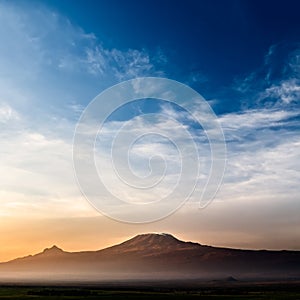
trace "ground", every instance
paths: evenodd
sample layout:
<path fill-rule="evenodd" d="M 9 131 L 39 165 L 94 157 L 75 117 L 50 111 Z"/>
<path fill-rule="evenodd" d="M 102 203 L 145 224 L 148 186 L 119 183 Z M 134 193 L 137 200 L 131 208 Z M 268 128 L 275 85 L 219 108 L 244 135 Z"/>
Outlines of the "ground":
<path fill-rule="evenodd" d="M 193 287 L 189 287 L 179 286 L 176 288 L 169 286 L 152 287 L 148 285 L 134 287 L 127 285 L 110 287 L 100 286 L 55 286 L 29 285 L 25 286 L 19 285 L 4 285 L 0 286 L 0 300 L 6 299 L 14 300 L 21 299 L 25 299 L 29 300 L 34 299 L 98 299 L 106 300 L 121 299 L 133 299 L 137 300 L 150 299 L 207 299 L 212 300 L 223 299 L 243 300 L 241 299 L 254 300 L 262 300 L 266 299 L 275 300 L 279 300 L 300 299 L 300 285 L 298 282 L 290 283 L 257 284 L 253 283 L 249 284 L 217 284 L 201 285 Z"/>

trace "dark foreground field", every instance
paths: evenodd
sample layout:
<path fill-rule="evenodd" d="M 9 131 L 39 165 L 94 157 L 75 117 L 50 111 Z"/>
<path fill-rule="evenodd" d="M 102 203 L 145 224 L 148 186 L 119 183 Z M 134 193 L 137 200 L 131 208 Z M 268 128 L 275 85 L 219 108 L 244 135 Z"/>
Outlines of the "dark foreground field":
<path fill-rule="evenodd" d="M 121 285 L 109 284 L 111 285 L 87 286 L 55 286 L 29 285 L 25 286 L 19 285 L 4 285 L 0 286 L 0 299 L 14 300 L 19 299 L 98 299 L 109 300 L 118 299 L 134 299 L 136 300 L 143 299 L 207 299 L 211 300 L 218 299 L 249 299 L 253 300 L 266 299 L 277 300 L 294 299 L 300 300 L 300 282 L 276 283 L 243 283 L 223 284 L 213 282 L 206 284 L 200 284 L 196 286 L 187 286 L 179 285 L 175 288 L 167 284 L 161 285 L 157 285 L 149 283 L 137 286 L 133 286 L 129 284 Z"/>

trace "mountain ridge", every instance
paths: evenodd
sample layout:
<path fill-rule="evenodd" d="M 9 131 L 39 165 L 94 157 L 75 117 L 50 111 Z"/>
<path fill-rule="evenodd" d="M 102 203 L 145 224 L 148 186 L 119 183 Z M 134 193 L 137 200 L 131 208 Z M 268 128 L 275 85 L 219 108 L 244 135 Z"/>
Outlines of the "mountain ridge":
<path fill-rule="evenodd" d="M 264 252 L 264 251 L 271 252 L 293 252 L 297 253 L 300 252 L 299 250 L 279 250 L 257 249 L 246 249 L 207 245 L 196 242 L 188 241 L 183 241 L 178 239 L 171 234 L 167 233 L 143 233 L 134 236 L 123 242 L 110 246 L 95 250 L 66 251 L 55 244 L 49 247 L 44 248 L 42 251 L 35 254 L 30 254 L 25 256 L 12 259 L 4 262 L 0 262 L 0 264 L 10 262 L 15 260 L 24 258 L 31 257 L 42 254 L 69 253 L 85 253 L 98 252 L 112 249 L 118 247 L 122 246 L 127 246 L 131 247 L 138 244 L 145 243 L 156 246 L 152 248 L 159 248 L 167 245 L 170 246 L 174 246 L 176 242 L 178 246 L 179 245 L 188 245 L 197 247 L 198 246 L 217 249 L 237 251 L 241 251 Z M 163 244 L 160 243 L 164 240 Z"/>
<path fill-rule="evenodd" d="M 262 277 L 279 278 L 283 276 L 300 278 L 300 251 L 243 250 L 239 249 L 224 248 L 202 245 L 198 243 L 182 241 L 167 233 L 148 233 L 135 236 L 117 245 L 94 251 L 67 252 L 55 245 L 45 249 L 41 252 L 6 262 L 0 264 L 0 276 L 16 273 L 23 276 L 52 277 L 62 276 L 67 280 L 76 274 L 79 278 L 94 278 L 95 280 L 111 278 L 117 279 L 128 278 L 132 279 L 147 278 L 192 278 L 220 276 L 239 278 L 248 277 Z"/>

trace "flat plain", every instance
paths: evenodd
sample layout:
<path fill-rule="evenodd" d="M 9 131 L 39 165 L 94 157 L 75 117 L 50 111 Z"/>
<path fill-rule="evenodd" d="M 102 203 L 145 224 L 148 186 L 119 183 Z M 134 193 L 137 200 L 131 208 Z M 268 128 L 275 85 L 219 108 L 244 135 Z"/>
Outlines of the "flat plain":
<path fill-rule="evenodd" d="M 226 299 L 244 300 L 242 299 L 259 300 L 269 299 L 272 300 L 300 300 L 300 282 L 261 283 L 249 282 L 251 283 L 223 284 L 213 283 L 190 286 L 185 286 L 183 283 L 176 286 L 172 284 L 155 285 L 150 283 L 134 285 L 131 283 L 115 284 L 85 285 L 87 286 L 75 285 L 60 286 L 58 285 L 20 285 L 16 284 L 0 286 L 0 299 L 14 300 L 21 299 L 26 299 L 30 300 L 37 299 L 99 299 L 107 300 L 112 299 L 170 299 L 205 299 L 209 300 Z"/>

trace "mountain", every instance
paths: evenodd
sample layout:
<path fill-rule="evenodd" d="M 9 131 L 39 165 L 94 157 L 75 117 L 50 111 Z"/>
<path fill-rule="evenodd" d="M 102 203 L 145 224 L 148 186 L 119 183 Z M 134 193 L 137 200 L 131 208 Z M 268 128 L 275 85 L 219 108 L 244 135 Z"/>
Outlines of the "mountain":
<path fill-rule="evenodd" d="M 221 248 L 203 245 L 197 243 L 181 241 L 169 234 L 151 234 L 138 235 L 120 244 L 97 251 L 67 252 L 55 246 L 46 249 L 40 253 L 16 259 L 0 264 L 0 279 L 44 279 L 77 280 L 98 280 L 121 279 L 170 279 L 211 278 L 271 278 L 275 279 L 300 278 L 300 251 L 294 251 L 238 250 L 240 249 Z"/>

